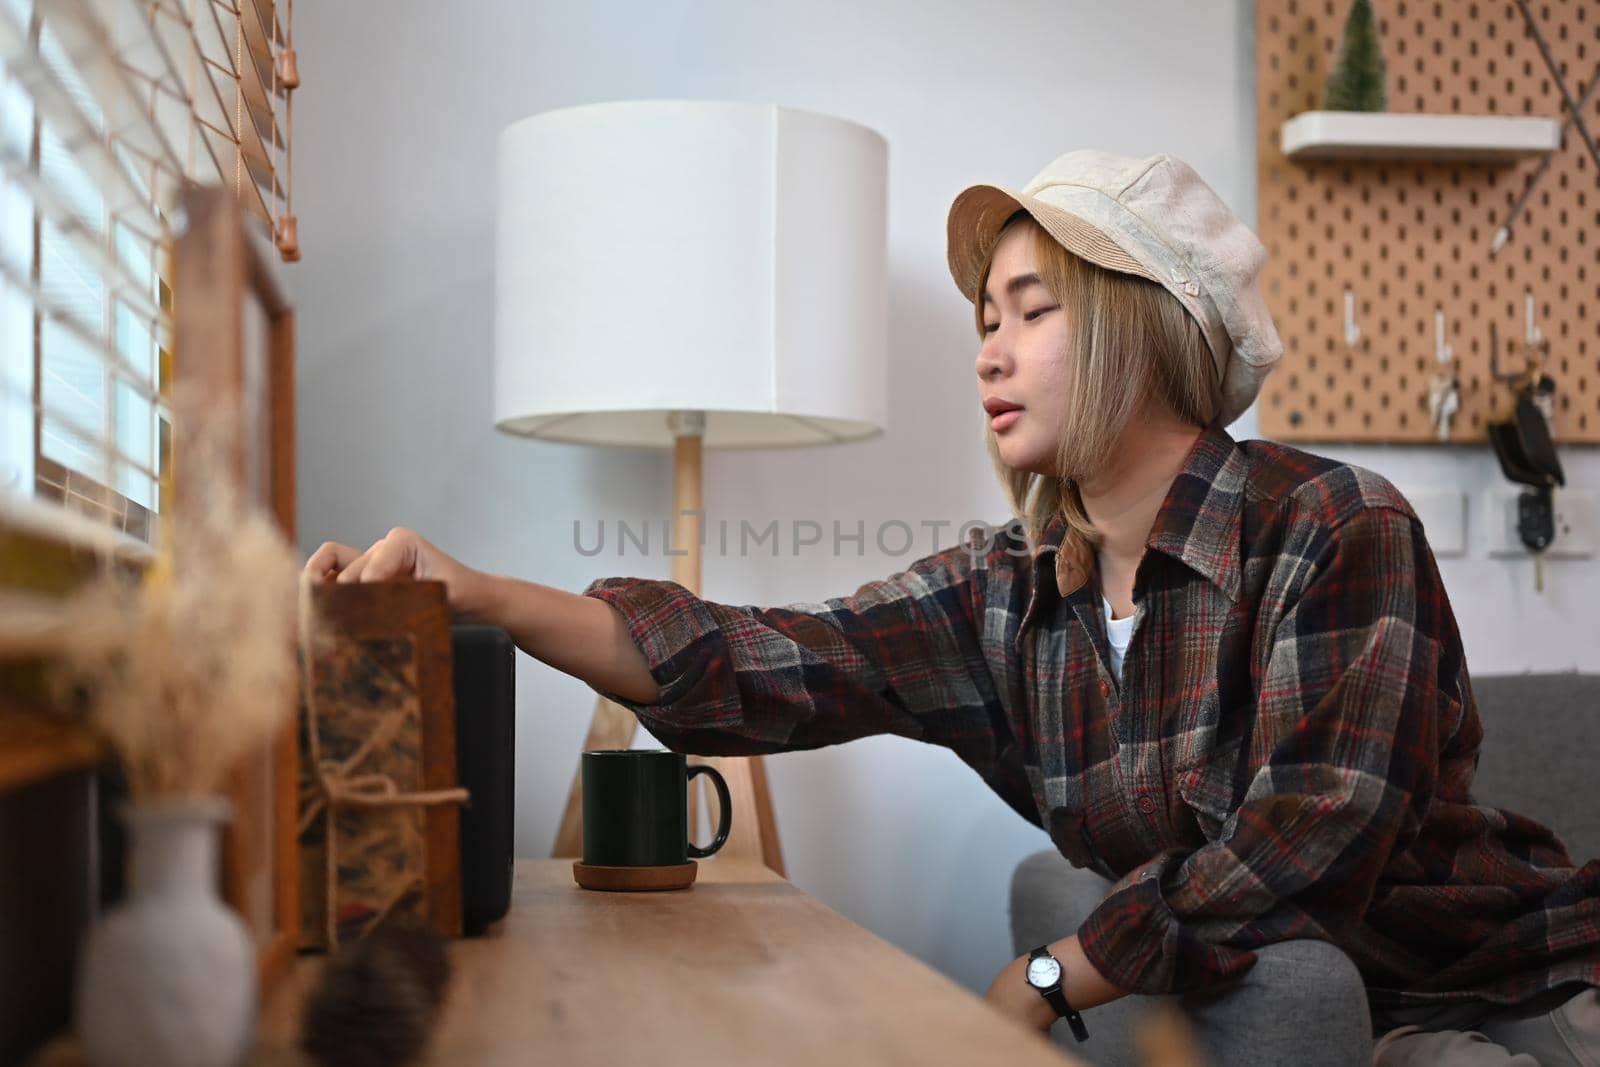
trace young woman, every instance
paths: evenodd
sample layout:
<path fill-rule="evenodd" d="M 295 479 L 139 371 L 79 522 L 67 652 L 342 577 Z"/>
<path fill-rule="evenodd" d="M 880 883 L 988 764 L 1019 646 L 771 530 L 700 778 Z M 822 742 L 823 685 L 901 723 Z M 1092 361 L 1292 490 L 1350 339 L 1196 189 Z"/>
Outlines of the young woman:
<path fill-rule="evenodd" d="M 1266 442 L 1236 442 L 1222 429 L 1248 407 L 1282 350 L 1258 286 L 1266 250 L 1188 166 L 1167 155 L 1141 160 L 1084 150 L 1060 156 L 1019 192 L 982 184 L 958 195 L 949 215 L 949 267 L 978 318 L 977 397 L 991 417 L 986 443 L 1017 517 L 999 536 L 979 536 L 838 599 L 764 609 L 707 602 L 672 582 L 606 577 L 577 594 L 470 570 L 403 528 L 362 552 L 329 542 L 309 558 L 307 571 L 346 583 L 406 576 L 444 580 L 456 611 L 502 624 L 522 649 L 628 707 L 670 749 L 705 755 L 775 754 L 889 732 L 949 747 L 1074 864 L 1102 878 L 1078 921 L 995 977 L 988 999 L 1038 1029 L 1128 996 L 1176 996 L 1217 1064 L 1497 1063 L 1596 1064 L 1600 1047 L 1600 861 L 1577 868 L 1551 831 L 1517 815 L 1476 805 L 1469 792 L 1482 736 L 1456 625 L 1420 524 L 1400 493 L 1374 473 Z M 1091 1032 L 1116 1012 L 1088 1011 Z"/>

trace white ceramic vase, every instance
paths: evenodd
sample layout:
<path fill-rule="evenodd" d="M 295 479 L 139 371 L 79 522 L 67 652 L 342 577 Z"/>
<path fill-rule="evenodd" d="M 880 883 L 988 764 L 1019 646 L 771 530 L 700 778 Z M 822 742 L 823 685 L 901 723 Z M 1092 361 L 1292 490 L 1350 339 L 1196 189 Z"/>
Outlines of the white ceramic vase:
<path fill-rule="evenodd" d="M 101 916 L 88 934 L 78 966 L 74 1028 L 92 1067 L 236 1067 L 248 1054 L 256 1023 L 257 961 L 251 937 L 240 917 L 220 899 L 217 886 L 220 833 L 232 810 L 223 797 L 208 797 L 126 808 L 119 813 L 129 830 L 128 885 L 124 901 Z"/>

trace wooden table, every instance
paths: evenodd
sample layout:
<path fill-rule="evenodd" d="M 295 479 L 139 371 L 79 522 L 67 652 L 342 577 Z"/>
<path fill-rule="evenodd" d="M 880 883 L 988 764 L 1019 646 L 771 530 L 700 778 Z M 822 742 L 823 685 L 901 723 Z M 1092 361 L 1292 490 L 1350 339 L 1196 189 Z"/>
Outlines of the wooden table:
<path fill-rule="evenodd" d="M 454 1066 L 547 1064 L 718 1065 L 992 1064 L 1019 1067 L 1078 1064 L 1044 1037 L 1003 1015 L 969 991 L 823 905 L 762 865 L 729 857 L 700 862 L 697 884 L 684 891 L 608 894 L 581 889 L 572 880 L 570 860 L 518 860 L 510 914 L 485 937 L 456 942 L 449 999 L 427 1063 Z M 301 999 L 314 980 L 321 958 L 303 956 L 268 1004 L 262 1020 L 258 1066 L 307 1063 L 294 1047 Z"/>

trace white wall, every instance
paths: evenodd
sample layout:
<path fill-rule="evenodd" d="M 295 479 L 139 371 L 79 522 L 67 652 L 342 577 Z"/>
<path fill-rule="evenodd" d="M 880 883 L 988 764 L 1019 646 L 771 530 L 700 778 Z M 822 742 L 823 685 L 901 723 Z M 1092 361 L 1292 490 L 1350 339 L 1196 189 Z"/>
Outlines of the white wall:
<path fill-rule="evenodd" d="M 395 525 L 409 525 L 471 565 L 576 591 L 601 574 L 668 575 L 665 557 L 583 557 L 573 548 L 572 521 L 659 519 L 670 512 L 670 462 L 665 454 L 536 443 L 496 434 L 490 420 L 494 147 L 500 128 L 533 112 L 605 100 L 662 97 L 756 100 L 836 114 L 870 125 L 889 139 L 891 426 L 877 441 L 834 449 L 707 454 L 707 494 L 712 519 L 854 521 L 1004 519 L 1006 512 L 981 444 L 971 314 L 945 270 L 944 213 L 960 188 L 983 179 L 1019 185 L 1062 150 L 1090 145 L 1140 155 L 1166 150 L 1188 160 L 1245 218 L 1254 219 L 1252 15 L 1248 3 L 889 0 L 532 3 L 510 0 L 452 7 L 409 0 L 301 4 L 296 32 L 305 81 L 298 102 L 295 186 L 305 261 L 285 271 L 299 310 L 301 538 L 305 552 L 327 538 L 365 546 Z M 771 757 L 768 766 L 791 879 L 838 910 L 980 993 L 1010 957 L 1005 890 L 1017 859 L 1048 844 L 948 752 L 897 738 L 873 738 L 831 749 Z M 1593 640 L 1600 581 L 1588 563 L 1550 564 L 1545 596 L 1533 595 L 1531 565 L 1490 561 L 1478 549 L 1443 566 L 1475 671 L 1600 666 Z M 547 855 L 595 699 L 583 683 L 519 656 L 518 854 Z M 954 541 L 949 527 L 936 542 L 924 528 L 909 554 L 831 557 L 826 547 L 779 558 L 706 557 L 704 595 L 725 602 L 774 604 L 843 594 Z M 1458 485 L 1474 492 L 1499 480 L 1485 451 L 1327 449 L 1385 472 L 1404 488 Z M 1600 467 L 1591 454 L 1567 458 L 1574 483 L 1594 487 Z M 1254 435 L 1252 415 L 1234 433 Z"/>

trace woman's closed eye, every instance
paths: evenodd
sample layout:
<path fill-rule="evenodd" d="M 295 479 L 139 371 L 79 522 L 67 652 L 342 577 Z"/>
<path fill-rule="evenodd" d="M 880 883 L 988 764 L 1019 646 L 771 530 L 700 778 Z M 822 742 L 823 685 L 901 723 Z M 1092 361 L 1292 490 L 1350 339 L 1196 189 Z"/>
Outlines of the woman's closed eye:
<path fill-rule="evenodd" d="M 1028 313 L 1024 316 L 1026 321 L 1031 321 L 1053 310 L 1057 310 L 1057 306 L 1051 306 Z M 989 333 L 998 328 L 998 323 L 985 324 L 984 330 L 985 334 Z"/>

